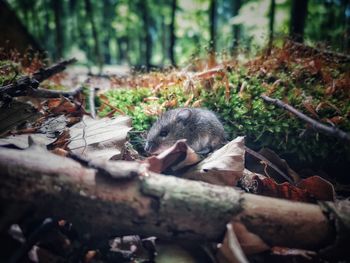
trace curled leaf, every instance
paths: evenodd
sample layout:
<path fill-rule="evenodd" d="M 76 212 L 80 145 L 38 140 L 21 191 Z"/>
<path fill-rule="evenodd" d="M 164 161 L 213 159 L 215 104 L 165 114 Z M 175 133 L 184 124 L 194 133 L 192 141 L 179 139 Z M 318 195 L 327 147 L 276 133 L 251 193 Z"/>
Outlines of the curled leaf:
<path fill-rule="evenodd" d="M 173 171 L 177 171 L 183 168 L 197 163 L 200 159 L 199 155 L 196 154 L 193 149 L 192 149 L 186 144 L 186 140 L 182 139 L 184 140 L 179 140 L 171 147 L 166 150 L 160 154 L 156 156 L 151 156 L 144 161 L 149 164 L 149 170 L 155 172 L 160 173 L 166 171 L 169 167 Z"/>
<path fill-rule="evenodd" d="M 234 186 L 241 177 L 242 177 L 244 168 L 244 158 L 245 152 L 244 141 L 244 137 L 238 137 L 213 153 L 208 157 L 192 168 L 186 172 L 183 176 L 185 178 L 203 181 L 214 184 Z"/>

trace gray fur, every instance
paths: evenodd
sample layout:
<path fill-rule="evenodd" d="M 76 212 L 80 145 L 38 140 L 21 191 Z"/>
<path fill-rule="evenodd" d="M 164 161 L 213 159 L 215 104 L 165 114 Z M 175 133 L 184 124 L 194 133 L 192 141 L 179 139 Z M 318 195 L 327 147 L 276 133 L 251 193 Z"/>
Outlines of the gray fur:
<path fill-rule="evenodd" d="M 186 139 L 188 145 L 198 153 L 206 154 L 222 146 L 226 142 L 224 129 L 223 126 L 215 114 L 211 111 L 199 108 L 179 108 L 170 110 L 162 114 L 159 119 L 155 122 L 149 131 L 145 147 L 146 152 L 157 153 L 173 145 L 178 139 Z M 164 136 L 167 132 L 168 134 Z"/>

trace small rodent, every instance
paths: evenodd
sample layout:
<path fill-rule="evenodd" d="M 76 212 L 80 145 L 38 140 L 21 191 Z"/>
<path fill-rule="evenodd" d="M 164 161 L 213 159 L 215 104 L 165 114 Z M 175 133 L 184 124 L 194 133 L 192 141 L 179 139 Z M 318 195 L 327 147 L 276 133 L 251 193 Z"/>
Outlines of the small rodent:
<path fill-rule="evenodd" d="M 186 139 L 188 144 L 193 150 L 199 154 L 207 154 L 224 145 L 226 141 L 224 127 L 215 114 L 211 111 L 200 108 L 178 108 L 167 111 L 161 115 L 151 128 L 148 133 L 145 147 L 145 151 L 151 154 L 158 154 L 168 148 L 175 144 L 178 139 Z"/>

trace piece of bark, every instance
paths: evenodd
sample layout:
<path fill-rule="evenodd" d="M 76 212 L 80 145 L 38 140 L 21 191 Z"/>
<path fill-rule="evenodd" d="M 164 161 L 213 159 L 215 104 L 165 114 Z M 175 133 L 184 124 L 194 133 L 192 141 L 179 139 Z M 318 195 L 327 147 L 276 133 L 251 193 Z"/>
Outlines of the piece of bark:
<path fill-rule="evenodd" d="M 52 154 L 34 145 L 25 151 L 0 148 L 0 168 L 2 172 L 0 191 L 0 207 L 5 207 L 12 203 L 20 204 L 24 207 L 31 206 L 33 219 L 42 219 L 48 216 L 68 220 L 82 233 L 88 233 L 94 236 L 106 237 L 113 235 L 125 235 L 136 234 L 149 236 L 154 235 L 160 238 L 219 242 L 222 238 L 228 222 L 243 224 L 248 232 L 258 236 L 269 246 L 286 246 L 305 249 L 319 249 L 330 244 L 335 237 L 334 227 L 318 205 L 299 203 L 242 193 L 231 188 L 150 173 L 141 165 L 135 162 L 115 162 L 113 170 L 117 173 L 114 177 L 98 174 L 95 169 L 88 169 L 73 160 Z M 121 171 L 139 176 L 118 175 Z M 5 231 L 9 225 L 0 225 L 0 231 Z"/>

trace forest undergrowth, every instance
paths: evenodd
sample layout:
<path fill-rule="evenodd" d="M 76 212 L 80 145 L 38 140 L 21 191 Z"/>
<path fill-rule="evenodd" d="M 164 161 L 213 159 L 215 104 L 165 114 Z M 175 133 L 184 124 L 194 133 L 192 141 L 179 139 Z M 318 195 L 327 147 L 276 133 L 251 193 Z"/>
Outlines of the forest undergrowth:
<path fill-rule="evenodd" d="M 179 107 L 205 107 L 214 111 L 224 123 L 228 139 L 233 139 L 238 136 L 246 136 L 246 145 L 256 150 L 266 147 L 273 150 L 297 169 L 304 169 L 305 175 L 313 173 L 309 168 L 326 173 L 334 179 L 346 180 L 345 173 L 350 167 L 350 145 L 336 137 L 321 133 L 288 111 L 267 103 L 261 98 L 263 94 L 282 101 L 317 121 L 329 126 L 338 128 L 346 132 L 350 132 L 350 67 L 349 58 L 343 55 L 308 47 L 287 40 L 283 46 L 261 51 L 259 55 L 242 63 L 234 58 L 217 61 L 211 55 L 204 59 L 196 58 L 185 68 L 161 70 L 147 73 L 136 72 L 124 77 L 109 76 L 112 89 L 98 93 L 97 102 L 99 116 L 130 115 L 133 122 L 133 130 L 130 134 L 131 143 L 142 152 L 145 135 L 151 124 L 161 113 L 169 109 Z M 24 57 L 13 51 L 11 52 L 2 52 L 0 58 L 0 85 L 7 85 L 22 75 L 33 73 L 46 63 L 41 56 L 28 52 Z M 74 87 L 64 87 L 60 82 L 65 76 L 60 74 L 43 83 L 43 87 L 57 89 L 71 89 Z M 90 87 L 85 82 L 84 87 Z"/>

